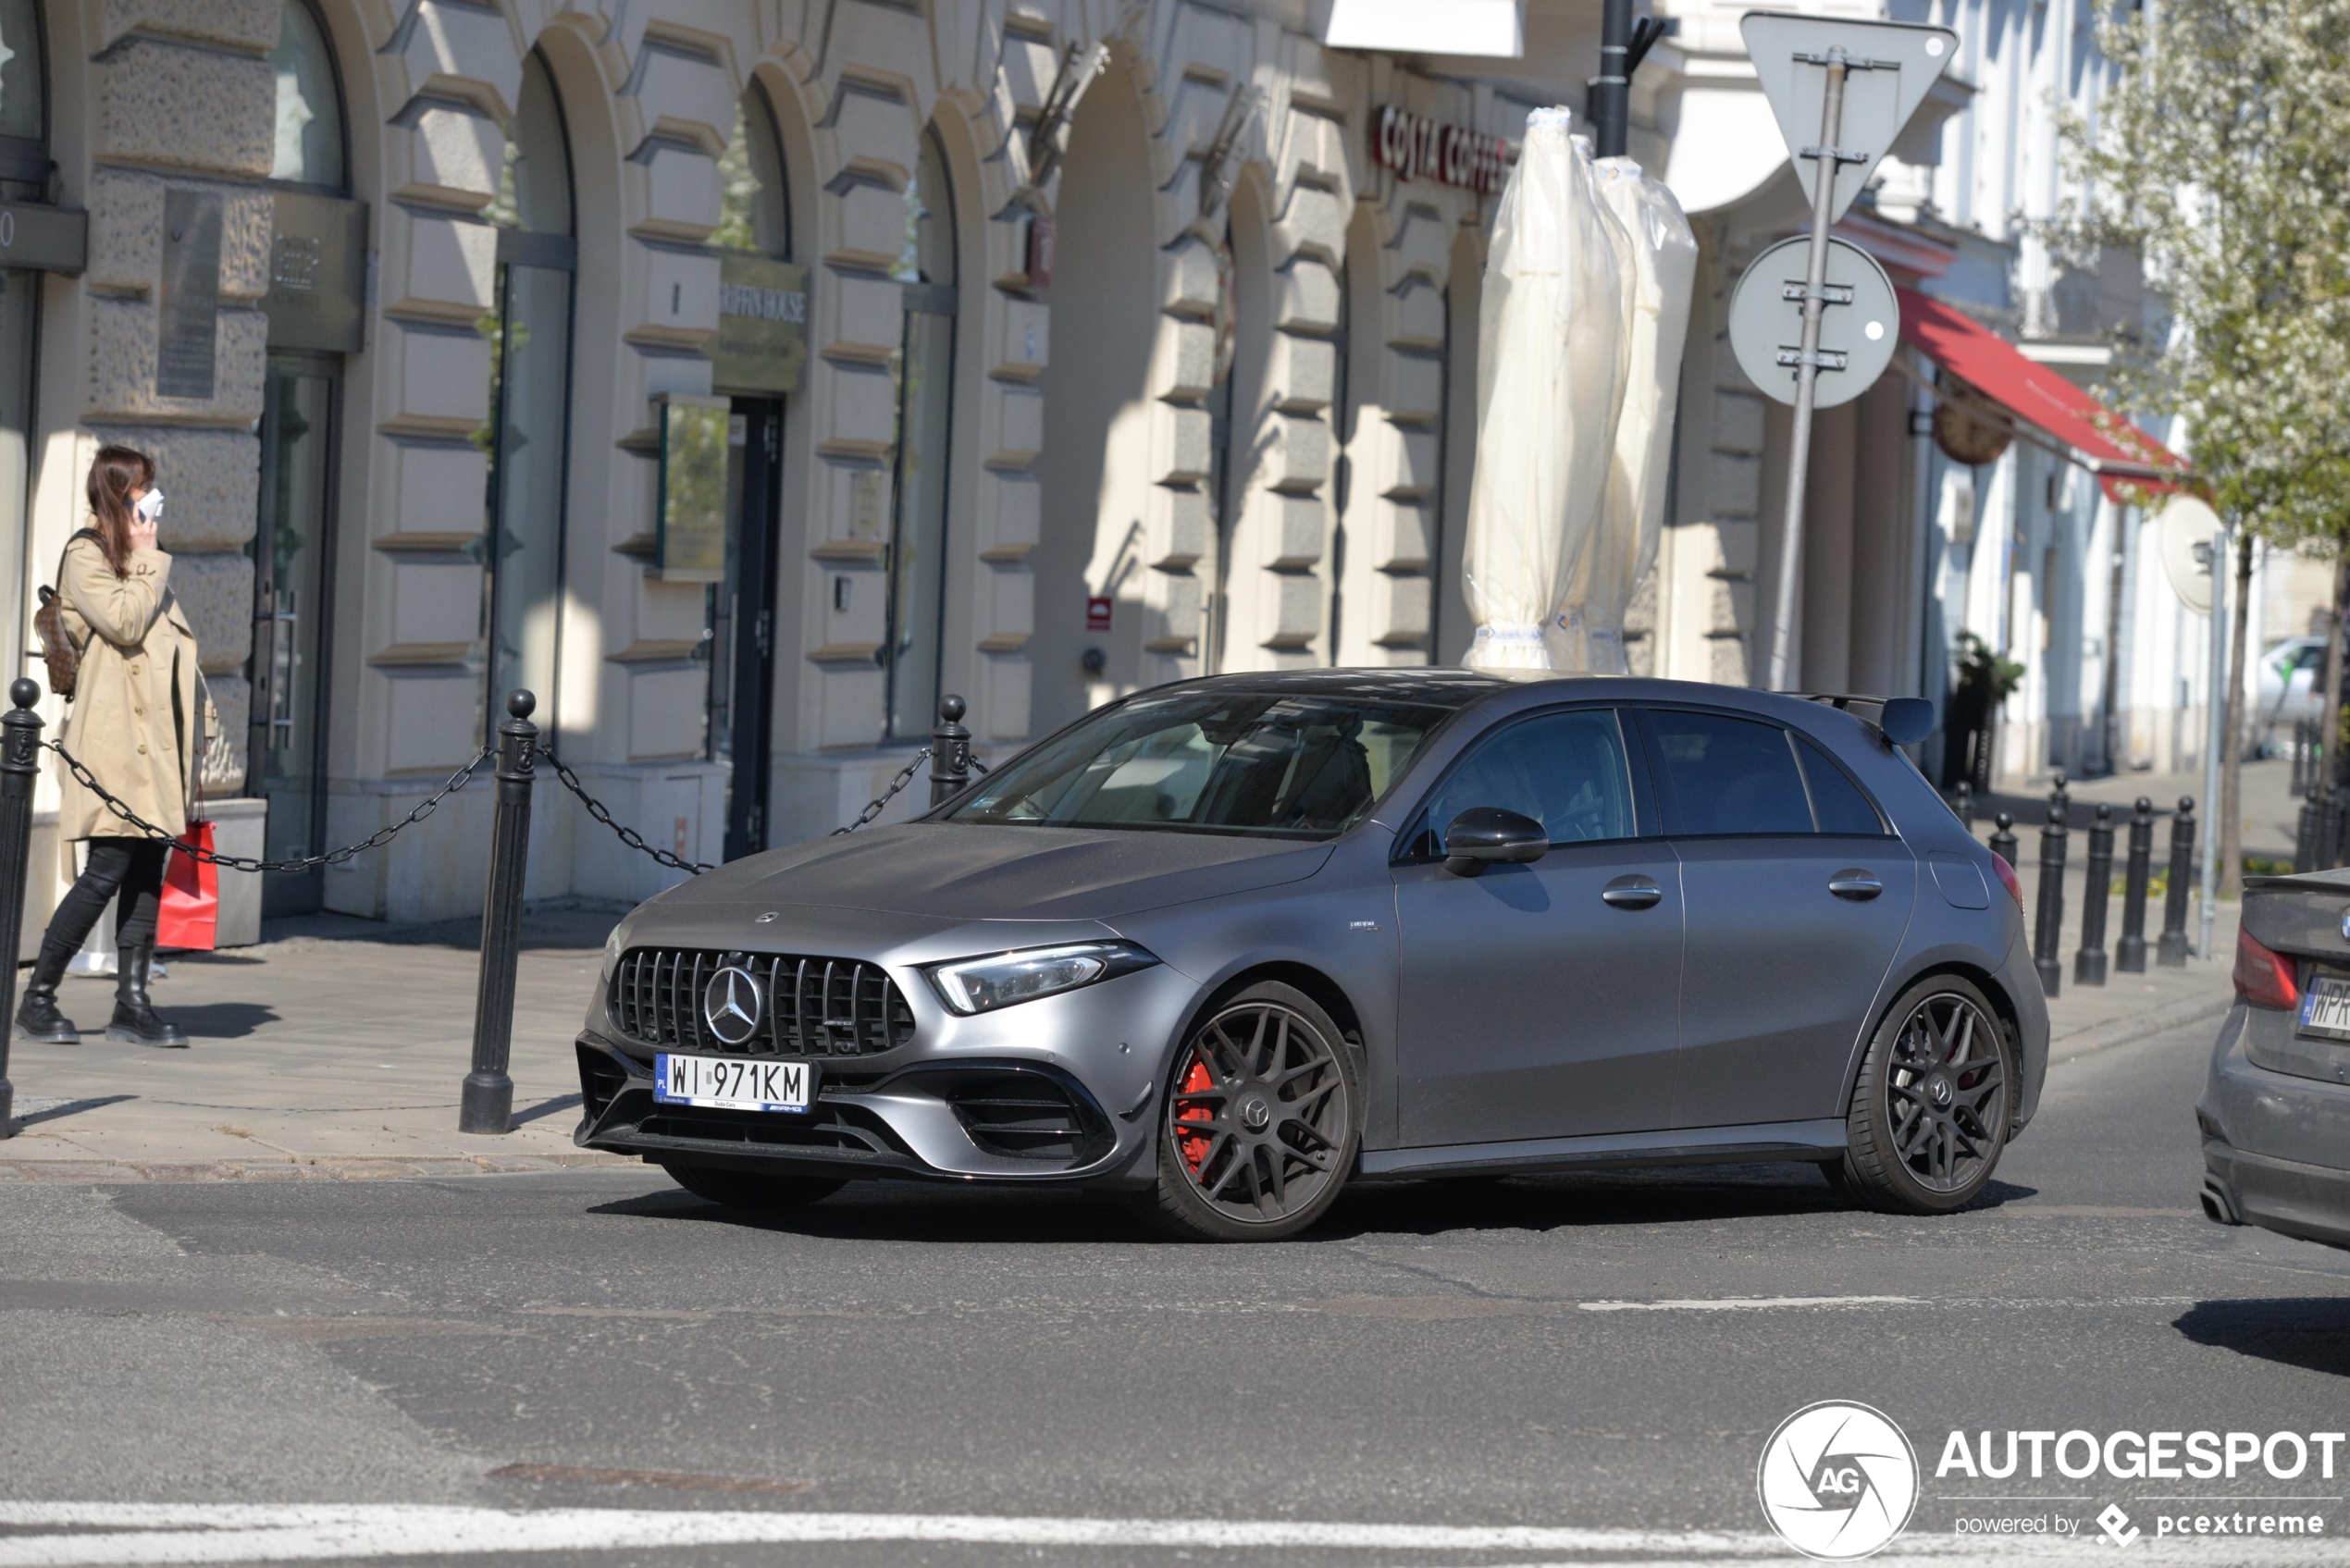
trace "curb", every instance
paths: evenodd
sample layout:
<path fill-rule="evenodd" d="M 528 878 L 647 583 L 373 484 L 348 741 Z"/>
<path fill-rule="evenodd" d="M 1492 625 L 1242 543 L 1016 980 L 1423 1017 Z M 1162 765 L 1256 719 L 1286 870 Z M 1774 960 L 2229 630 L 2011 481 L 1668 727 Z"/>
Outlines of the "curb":
<path fill-rule="evenodd" d="M 2198 1023 L 2223 1019 L 2235 1003 L 2232 994 L 2216 997 L 2203 997 L 2105 1021 L 2050 1041 L 2050 1065 L 2058 1065 Z"/>
<path fill-rule="evenodd" d="M 587 1151 L 577 1154 L 426 1156 L 320 1156 L 289 1159 L 183 1162 L 79 1159 L 39 1160 L 0 1159 L 0 1184 L 14 1182 L 93 1185 L 156 1183 L 390 1180 L 636 1167 L 637 1162 L 619 1155 Z"/>

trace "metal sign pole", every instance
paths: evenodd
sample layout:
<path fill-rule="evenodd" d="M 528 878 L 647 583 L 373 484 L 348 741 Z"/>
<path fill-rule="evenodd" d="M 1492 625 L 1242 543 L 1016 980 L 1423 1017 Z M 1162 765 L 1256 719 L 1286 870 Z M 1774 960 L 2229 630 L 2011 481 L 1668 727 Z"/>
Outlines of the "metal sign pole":
<path fill-rule="evenodd" d="M 1834 199 L 1848 63 L 1843 49 L 1829 49 L 1825 62 L 1827 71 L 1820 146 L 1801 150 L 1798 156 L 1820 159 L 1813 185 L 1812 227 L 1804 299 L 1788 472 L 1768 681 L 1770 690 L 1787 690 L 1797 575 L 1800 563 L 1809 450 L 1818 373 L 1821 322 L 1824 304 L 1832 203 Z"/>
<path fill-rule="evenodd" d="M 2232 586 L 2228 570 L 2230 532 L 2224 525 L 2212 536 L 2211 575 L 2209 707 L 2204 794 L 2206 826 L 2200 848 L 2198 912 L 2199 936 L 2196 953 L 2207 959 L 2215 957 L 2212 951 L 2215 920 L 2219 846 L 2224 824 L 2220 816 L 2221 754 L 2226 735 L 2229 593 Z"/>

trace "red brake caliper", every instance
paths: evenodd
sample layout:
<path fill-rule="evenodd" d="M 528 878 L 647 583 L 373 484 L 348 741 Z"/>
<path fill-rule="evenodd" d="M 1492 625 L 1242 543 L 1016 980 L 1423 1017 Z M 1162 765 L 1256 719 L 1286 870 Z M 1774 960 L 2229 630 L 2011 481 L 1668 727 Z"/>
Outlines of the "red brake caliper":
<path fill-rule="evenodd" d="M 1176 1135 L 1179 1150 L 1194 1176 L 1198 1176 L 1212 1142 L 1208 1133 L 1179 1130 Z M 1178 1099 L 1211 1093 L 1215 1082 L 1204 1061 L 1195 1054 L 1192 1064 L 1178 1090 Z M 1205 1104 L 1179 1105 L 1174 1118 L 1179 1123 L 1206 1123 L 1214 1120 L 1214 1111 Z"/>

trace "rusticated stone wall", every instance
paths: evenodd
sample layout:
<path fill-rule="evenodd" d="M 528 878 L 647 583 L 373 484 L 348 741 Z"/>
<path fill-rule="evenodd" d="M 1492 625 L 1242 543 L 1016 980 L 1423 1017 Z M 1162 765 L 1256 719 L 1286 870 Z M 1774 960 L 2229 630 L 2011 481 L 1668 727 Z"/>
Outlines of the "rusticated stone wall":
<path fill-rule="evenodd" d="M 198 635 L 202 661 L 223 722 L 206 766 L 207 788 L 228 794 L 242 787 L 250 688 L 244 673 L 251 650 L 254 574 L 247 550 L 256 525 L 259 444 L 253 426 L 262 412 L 266 324 L 259 306 L 266 289 L 272 207 L 261 182 L 271 166 L 275 87 L 265 56 L 276 44 L 280 11 L 274 0 L 106 0 L 90 34 L 91 233 L 83 423 L 95 439 L 129 443 L 155 456 L 167 503 L 162 543 L 176 557 L 172 586 Z M 161 296 L 168 194 L 179 190 L 218 195 L 224 217 L 212 396 L 201 399 L 163 396 L 156 388 Z"/>

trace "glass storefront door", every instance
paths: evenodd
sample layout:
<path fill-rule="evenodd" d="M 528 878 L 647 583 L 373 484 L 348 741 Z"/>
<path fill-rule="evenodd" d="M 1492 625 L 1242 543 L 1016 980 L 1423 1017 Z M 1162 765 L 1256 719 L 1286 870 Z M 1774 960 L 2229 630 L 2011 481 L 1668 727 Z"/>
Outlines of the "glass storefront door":
<path fill-rule="evenodd" d="M 731 414 L 728 457 L 728 533 L 724 581 L 709 586 L 708 637 L 703 649 L 711 666 L 706 730 L 707 756 L 728 768 L 728 796 L 724 858 L 733 860 L 766 848 L 764 809 L 768 790 L 773 683 L 774 603 L 783 404 L 778 399 L 736 398 Z"/>
<path fill-rule="evenodd" d="M 272 859 L 304 857 L 325 847 L 328 617 L 333 510 L 333 460 L 340 372 L 335 356 L 277 352 L 266 360 L 259 525 L 254 543 L 256 586 L 250 754 L 247 790 L 267 799 L 266 855 Z M 308 912 L 320 907 L 324 891 L 322 871 L 298 875 L 269 874 L 263 884 L 265 916 Z"/>

